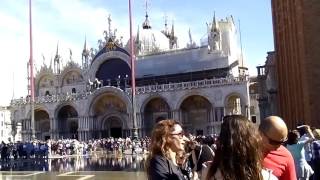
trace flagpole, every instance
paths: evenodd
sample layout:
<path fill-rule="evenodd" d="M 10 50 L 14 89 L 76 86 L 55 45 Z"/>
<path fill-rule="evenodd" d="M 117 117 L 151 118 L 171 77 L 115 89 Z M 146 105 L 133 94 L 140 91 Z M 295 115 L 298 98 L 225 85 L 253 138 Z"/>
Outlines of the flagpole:
<path fill-rule="evenodd" d="M 130 55 L 131 67 L 131 76 L 132 102 L 132 109 L 133 127 L 133 137 L 136 138 L 138 137 L 137 125 L 136 110 L 136 99 L 135 82 L 135 58 L 133 41 L 132 34 L 132 21 L 131 4 L 131 0 L 129 0 L 129 13 L 130 39 L 130 51 L 131 57 Z"/>
<path fill-rule="evenodd" d="M 30 65 L 29 64 L 30 72 L 30 78 L 31 100 L 30 104 L 31 102 L 31 139 L 34 140 L 35 138 L 35 130 L 34 115 L 35 117 L 34 110 L 34 99 L 35 101 L 34 94 L 34 82 L 33 65 L 33 54 L 32 37 L 32 21 L 31 4 L 31 0 L 29 0 L 29 23 L 30 47 L 30 57 L 29 61 Z"/>

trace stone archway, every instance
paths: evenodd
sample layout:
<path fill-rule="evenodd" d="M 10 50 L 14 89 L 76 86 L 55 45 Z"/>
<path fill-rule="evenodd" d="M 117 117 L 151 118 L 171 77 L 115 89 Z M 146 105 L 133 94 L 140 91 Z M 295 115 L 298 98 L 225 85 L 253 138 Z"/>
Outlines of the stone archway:
<path fill-rule="evenodd" d="M 180 109 L 182 117 L 182 122 L 186 131 L 196 135 L 204 135 L 208 133 L 207 125 L 209 121 L 210 116 L 210 112 L 212 108 L 212 104 L 204 97 L 199 95 L 194 95 L 187 97 L 181 104 Z"/>
<path fill-rule="evenodd" d="M 65 138 L 78 139 L 78 113 L 74 107 L 70 105 L 64 105 L 58 112 L 58 128 L 59 138 Z"/>
<path fill-rule="evenodd" d="M 48 112 L 44 111 L 46 110 L 37 109 L 39 110 L 35 110 L 35 128 L 36 138 L 40 140 L 45 140 L 50 139 L 50 121 Z"/>
<path fill-rule="evenodd" d="M 95 76 L 98 80 L 102 81 L 102 85 L 105 86 L 111 86 L 118 87 L 119 85 L 119 88 L 123 89 L 127 86 L 128 82 L 131 78 L 131 70 L 128 64 L 123 60 L 119 58 L 110 58 L 101 64 L 98 69 Z"/>
<path fill-rule="evenodd" d="M 104 138 L 108 137 L 112 137 L 116 138 L 123 137 L 122 130 L 123 132 L 123 125 L 122 121 L 119 117 L 115 116 L 110 116 L 112 117 L 108 117 L 104 120 L 103 127 L 102 137 Z"/>
<path fill-rule="evenodd" d="M 154 124 L 161 120 L 171 118 L 170 112 L 170 108 L 168 104 L 164 99 L 160 97 L 156 97 L 156 98 L 151 99 L 146 105 L 143 112 L 144 112 L 143 116 L 144 116 L 143 122 L 143 126 L 145 130 L 145 135 L 150 136 Z"/>
<path fill-rule="evenodd" d="M 112 136 L 121 137 L 128 136 L 126 135 L 130 134 L 125 132 L 129 130 L 125 122 L 129 119 L 129 114 L 127 111 L 127 106 L 125 102 L 118 95 L 106 92 L 106 93 L 101 95 L 95 100 L 91 111 L 94 118 L 94 123 L 95 131 L 91 133 L 93 133 L 92 137 L 99 138 L 104 138 Z"/>
<path fill-rule="evenodd" d="M 227 115 L 238 114 L 242 114 L 242 104 L 240 96 L 236 94 L 231 94 L 233 95 L 228 96 L 225 103 L 225 114 Z"/>

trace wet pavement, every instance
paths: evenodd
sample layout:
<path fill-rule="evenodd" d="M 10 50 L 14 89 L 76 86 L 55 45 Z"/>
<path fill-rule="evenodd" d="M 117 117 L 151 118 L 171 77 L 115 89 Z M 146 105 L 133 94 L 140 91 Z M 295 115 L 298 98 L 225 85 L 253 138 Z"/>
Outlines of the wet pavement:
<path fill-rule="evenodd" d="M 85 179 L 92 180 L 142 180 L 146 179 L 144 172 L 135 172 L 115 171 L 93 171 L 71 172 L 64 173 L 54 172 L 35 172 L 31 171 L 23 172 L 19 171 L 7 172 L 2 172 L 1 170 L 0 175 L 0 179 L 3 180 L 87 180 Z"/>
<path fill-rule="evenodd" d="M 12 160 L 8 162 L 1 162 L 0 171 L 0 180 L 23 179 L 40 179 L 38 180 L 47 179 L 55 179 L 59 180 L 61 179 L 70 180 L 99 179 L 128 179 L 132 180 L 137 179 L 146 179 L 144 172 L 144 165 L 146 156 L 142 155 L 125 155 L 121 156 L 107 155 L 94 155 L 86 157 L 80 156 L 47 159 L 32 159 Z"/>

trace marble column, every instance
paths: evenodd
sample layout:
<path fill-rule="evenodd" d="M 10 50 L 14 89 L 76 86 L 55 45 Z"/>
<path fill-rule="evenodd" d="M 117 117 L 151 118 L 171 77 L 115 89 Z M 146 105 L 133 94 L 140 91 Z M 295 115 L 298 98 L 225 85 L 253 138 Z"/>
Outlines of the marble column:
<path fill-rule="evenodd" d="M 215 110 L 213 106 L 210 110 L 210 122 L 214 122 L 215 120 Z"/>
<path fill-rule="evenodd" d="M 49 118 L 50 122 L 50 139 L 54 139 L 54 118 Z"/>
<path fill-rule="evenodd" d="M 177 120 L 177 121 L 182 122 L 179 116 L 179 109 L 174 109 L 176 110 L 172 110 L 172 119 Z"/>

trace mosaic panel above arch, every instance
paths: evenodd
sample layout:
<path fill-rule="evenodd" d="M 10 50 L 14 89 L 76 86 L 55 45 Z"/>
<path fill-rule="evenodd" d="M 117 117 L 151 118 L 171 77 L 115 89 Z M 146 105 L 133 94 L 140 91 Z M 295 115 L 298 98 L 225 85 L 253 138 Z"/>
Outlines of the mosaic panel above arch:
<path fill-rule="evenodd" d="M 83 82 L 84 80 L 82 75 L 79 71 L 73 70 L 71 71 L 69 71 L 63 75 L 61 85 L 62 86 L 73 84 L 80 83 L 78 82 Z"/>
<path fill-rule="evenodd" d="M 98 97 L 92 107 L 93 108 L 92 111 L 93 112 L 95 116 L 103 115 L 106 111 L 114 111 L 122 113 L 126 113 L 127 111 L 127 107 L 125 102 L 119 97 L 113 94 L 109 94 L 107 93 Z"/>

